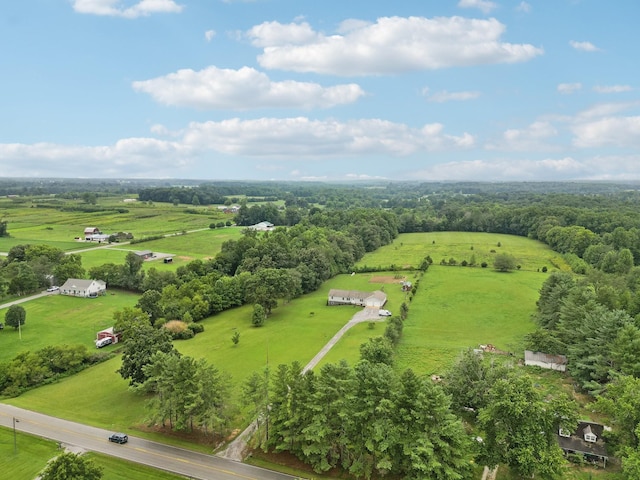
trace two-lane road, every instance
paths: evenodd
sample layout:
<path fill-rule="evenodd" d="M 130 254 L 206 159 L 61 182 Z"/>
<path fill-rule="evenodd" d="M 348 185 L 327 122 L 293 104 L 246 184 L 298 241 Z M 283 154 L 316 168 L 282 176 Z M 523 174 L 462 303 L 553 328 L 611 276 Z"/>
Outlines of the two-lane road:
<path fill-rule="evenodd" d="M 0 425 L 12 428 L 14 417 L 17 421 L 15 424 L 16 430 L 47 438 L 70 445 L 136 462 L 196 479 L 207 480 L 291 480 L 295 477 L 225 459 L 130 436 L 127 444 L 122 445 L 109 442 L 108 437 L 113 432 L 45 415 L 0 403 Z"/>

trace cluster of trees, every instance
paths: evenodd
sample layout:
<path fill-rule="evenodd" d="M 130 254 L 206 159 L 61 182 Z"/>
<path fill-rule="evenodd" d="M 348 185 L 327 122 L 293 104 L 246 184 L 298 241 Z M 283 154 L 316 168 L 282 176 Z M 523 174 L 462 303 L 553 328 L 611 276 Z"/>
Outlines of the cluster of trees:
<path fill-rule="evenodd" d="M 49 462 L 38 478 L 41 480 L 69 480 L 73 479 L 92 480 L 99 480 L 103 478 L 103 469 L 95 465 L 93 461 L 82 455 L 69 452 L 63 452 Z"/>
<path fill-rule="evenodd" d="M 567 273 L 556 272 L 551 274 L 542 287 L 535 317 L 539 328 L 527 337 L 528 348 L 551 353 L 567 354 L 568 370 L 580 389 L 594 396 L 597 400 L 596 405 L 611 418 L 614 429 L 612 433 L 607 433 L 608 442 L 621 458 L 624 472 L 628 478 L 637 478 L 640 471 L 640 452 L 639 448 L 640 418 L 635 412 L 640 412 L 640 323 L 640 267 L 632 267 L 628 273 L 607 274 L 599 270 L 590 269 L 584 277 L 575 277 Z"/>
<path fill-rule="evenodd" d="M 24 295 L 55 284 L 62 284 L 69 278 L 83 278 L 85 274 L 80 254 L 66 254 L 62 249 L 42 244 L 35 245 L 29 244 L 21 244 L 11 248 L 6 258 L 0 262 L 0 297 L 7 294 L 16 295 Z"/>
<path fill-rule="evenodd" d="M 28 351 L 22 352 L 9 362 L 0 363 L 0 395 L 16 396 L 24 391 L 52 381 L 63 376 L 75 373 L 100 360 L 101 355 L 91 355 L 84 345 L 57 345 L 43 348 L 34 352 Z"/>
<path fill-rule="evenodd" d="M 470 349 L 465 351 L 444 377 L 443 387 L 452 400 L 453 409 L 456 414 L 465 415 L 474 423 L 482 438 L 477 451 L 477 462 L 491 466 L 506 464 L 523 478 L 556 478 L 561 474 L 564 464 L 563 455 L 556 440 L 559 427 L 572 432 L 578 422 L 578 407 L 573 400 L 562 394 L 552 396 L 543 394 L 525 374 L 516 370 L 510 362 L 499 362 L 494 358 L 488 359 Z"/>

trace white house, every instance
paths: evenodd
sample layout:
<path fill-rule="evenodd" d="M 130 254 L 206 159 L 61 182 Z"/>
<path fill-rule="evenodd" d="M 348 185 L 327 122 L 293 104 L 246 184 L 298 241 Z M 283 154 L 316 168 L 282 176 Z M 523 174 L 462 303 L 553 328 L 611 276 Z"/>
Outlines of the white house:
<path fill-rule="evenodd" d="M 95 297 L 104 294 L 106 291 L 106 284 L 104 281 L 98 280 L 74 279 L 70 278 L 60 287 L 60 294 L 69 296 L 88 297 Z"/>
<path fill-rule="evenodd" d="M 563 355 L 555 355 L 525 350 L 525 365 L 529 365 L 538 366 L 542 368 L 565 372 L 567 364 L 567 357 Z"/>
<path fill-rule="evenodd" d="M 329 291 L 327 305 L 354 305 L 380 308 L 386 303 L 387 297 L 385 293 L 381 291 L 367 292 L 352 290 L 332 289 Z"/>
<path fill-rule="evenodd" d="M 257 224 L 247 227 L 249 229 L 259 231 L 269 231 L 273 230 L 274 226 L 274 224 L 270 222 L 266 221 L 264 221 Z"/>

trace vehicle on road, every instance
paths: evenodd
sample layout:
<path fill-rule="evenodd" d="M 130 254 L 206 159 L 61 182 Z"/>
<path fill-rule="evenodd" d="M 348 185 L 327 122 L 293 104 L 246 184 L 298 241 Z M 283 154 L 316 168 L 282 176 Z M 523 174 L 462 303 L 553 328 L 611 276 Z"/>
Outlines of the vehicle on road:
<path fill-rule="evenodd" d="M 392 316 L 392 314 L 389 310 L 381 309 L 380 309 L 378 313 L 380 317 L 381 316 Z"/>
<path fill-rule="evenodd" d="M 52 286 L 48 288 L 47 287 L 47 292 L 54 292 L 59 290 L 59 286 Z"/>
<path fill-rule="evenodd" d="M 124 444 L 128 442 L 128 437 L 126 434 L 122 433 L 114 433 L 109 437 L 109 441 L 115 443 Z"/>
<path fill-rule="evenodd" d="M 109 337 L 105 337 L 98 340 L 96 340 L 95 345 L 96 343 L 96 348 L 101 348 L 106 346 L 112 344 L 113 340 Z"/>

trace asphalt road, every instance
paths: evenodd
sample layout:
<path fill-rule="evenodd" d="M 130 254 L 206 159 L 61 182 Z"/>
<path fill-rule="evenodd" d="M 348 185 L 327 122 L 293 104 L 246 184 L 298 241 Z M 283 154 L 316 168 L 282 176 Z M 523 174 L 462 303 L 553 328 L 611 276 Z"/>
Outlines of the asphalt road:
<path fill-rule="evenodd" d="M 127 444 L 122 445 L 109 442 L 108 437 L 113 432 L 49 416 L 0 403 L 0 425 L 13 428 L 14 417 L 16 430 L 51 439 L 72 446 L 113 456 L 179 474 L 193 479 L 204 480 L 291 480 L 295 477 L 229 460 L 158 443 L 130 436 Z M 20 445 L 18 440 L 18 450 Z"/>

